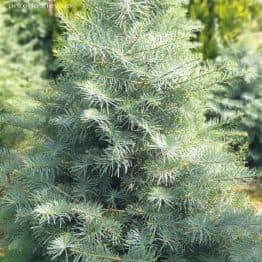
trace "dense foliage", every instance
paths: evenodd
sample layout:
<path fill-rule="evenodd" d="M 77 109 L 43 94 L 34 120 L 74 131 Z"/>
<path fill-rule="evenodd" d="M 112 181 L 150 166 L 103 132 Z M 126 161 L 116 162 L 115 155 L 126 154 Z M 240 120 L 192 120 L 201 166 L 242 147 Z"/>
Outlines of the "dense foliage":
<path fill-rule="evenodd" d="M 47 5 L 46 1 L 42 0 L 2 0 L 3 4 L 7 9 L 7 11 L 10 16 L 8 20 L 8 24 L 15 25 L 18 29 L 19 35 L 18 33 L 19 43 L 27 43 L 31 40 L 35 40 L 35 48 L 47 50 L 48 52 L 51 42 L 51 37 L 53 20 L 48 16 L 46 5 Z"/>
<path fill-rule="evenodd" d="M 66 16 L 72 16 L 72 17 L 84 11 L 82 10 L 87 6 L 85 5 L 83 0 L 58 0 L 56 1 L 55 2 L 55 9 L 57 13 L 61 13 Z"/>
<path fill-rule="evenodd" d="M 20 149 L 28 148 L 32 144 L 33 140 L 32 132 L 22 125 L 22 118 L 35 103 L 28 93 L 41 88 L 48 86 L 43 77 L 46 75 L 47 51 L 43 51 L 44 44 L 47 40 L 47 33 L 44 33 L 47 27 L 40 23 L 40 13 L 38 16 L 28 9 L 26 14 L 26 9 L 21 9 L 20 6 L 11 5 L 11 1 L 1 1 L 0 10 L 0 62 L 1 66 L 0 71 L 0 111 L 1 115 L 0 132 L 0 147 L 6 147 Z M 2 240 L 5 229 L 1 226 L 0 237 L 0 248 L 1 256 L 4 251 L 6 243 Z M 9 115 L 14 115 L 12 122 L 13 126 L 9 125 Z M 4 192 L 4 188 L 1 183 L 0 193 L 2 198 Z M 16 248 L 10 246 L 9 249 L 11 250 Z M 32 21 L 39 23 L 30 23 Z M 9 261 L 7 256 L 6 261 Z M 22 1 L 15 1 L 21 3 Z M 37 31 L 35 26 L 37 24 Z M 16 117 L 16 124 L 14 122 Z M 2 159 L 0 156 L 0 163 Z M 33 25 L 33 28 L 29 28 Z"/>
<path fill-rule="evenodd" d="M 34 39 L 29 28 L 22 30 L 23 26 L 19 21 L 20 17 L 17 15 L 18 23 L 14 24 L 14 17 L 10 15 L 11 9 L 8 9 L 1 5 L 1 10 L 0 25 L 1 29 L 0 36 L 0 62 L 1 66 L 0 71 L 0 109 L 3 118 L 3 113 L 12 112 L 21 113 L 25 111 L 31 100 L 25 93 L 44 85 L 42 78 L 45 72 L 45 55 L 41 50 L 37 51 L 34 47 L 42 41 Z M 18 128 L 10 127 L 5 124 L 0 124 L 0 146 L 13 146 L 23 141 L 25 137 L 25 132 Z M 28 38 L 29 31 L 31 36 Z"/>
<path fill-rule="evenodd" d="M 223 135 L 215 123 L 206 124 L 204 114 L 210 90 L 219 88 L 221 80 L 226 81 L 230 74 L 221 75 L 219 69 L 209 66 L 203 67 L 199 54 L 190 51 L 196 45 L 189 41 L 199 26 L 186 18 L 186 12 L 182 5 L 187 1 L 158 0 L 142 1 L 122 1 L 90 0 L 90 16 L 73 20 L 64 20 L 68 33 L 67 40 L 58 55 L 64 69 L 63 75 L 49 88 L 35 94 L 35 98 L 40 104 L 29 117 L 19 122 L 34 131 L 38 143 L 33 147 L 20 152 L 9 150 L 1 150 L 1 185 L 5 193 L 1 200 L 1 224 L 5 228 L 10 251 L 5 261 L 84 261 L 92 262 L 123 261 L 127 262 L 172 261 L 261 261 L 261 218 L 253 215 L 244 199 L 232 189 L 240 177 L 253 177 L 232 154 L 226 152 L 226 147 L 221 141 Z M 10 114 L 7 122 L 17 124 L 17 118 Z"/>
<path fill-rule="evenodd" d="M 53 33 L 53 43 L 52 48 L 54 53 L 56 53 L 57 49 L 63 48 L 62 47 L 65 40 L 64 37 L 64 32 L 66 29 L 65 25 L 64 27 L 63 19 L 60 18 L 62 17 L 66 17 L 72 19 L 75 17 L 83 15 L 84 16 L 88 14 L 88 10 L 87 5 L 85 5 L 83 0 L 57 0 L 54 5 L 55 9 L 55 15 L 56 17 L 55 21 L 56 21 Z M 57 70 L 58 73 L 61 70 Z"/>
<path fill-rule="evenodd" d="M 237 127 L 237 130 L 247 131 L 248 135 L 248 143 L 249 147 L 247 159 L 251 167 L 262 167 L 262 78 L 262 63 L 261 65 L 262 57 L 261 51 L 259 51 L 254 43 L 254 37 L 257 37 L 255 33 L 245 37 L 237 45 L 233 45 L 231 49 L 224 54 L 229 60 L 234 61 L 235 71 L 242 72 L 242 76 L 236 78 L 228 85 L 226 85 L 224 91 L 220 92 L 214 96 L 212 109 L 216 116 L 224 120 L 229 120 L 233 126 Z M 241 141 L 236 140 L 234 136 L 235 144 L 238 147 L 242 145 Z M 250 41 L 253 42 L 253 49 L 250 43 Z M 235 151 L 240 151 L 237 147 Z"/>
<path fill-rule="evenodd" d="M 205 58 L 215 58 L 219 53 L 219 43 L 220 39 L 225 43 L 235 40 L 238 35 L 242 32 L 248 22 L 250 22 L 252 15 L 252 6 L 254 12 L 258 9 L 254 7 L 250 4 L 253 4 L 255 0 L 191 0 L 189 7 L 189 12 L 191 16 L 198 19 L 202 22 L 204 27 L 199 34 L 199 40 L 203 45 L 201 50 L 203 53 Z"/>
<path fill-rule="evenodd" d="M 207 0 L 192 0 L 189 5 L 190 15 L 199 19 L 204 23 L 204 27 L 199 35 L 199 41 L 203 44 L 202 49 L 205 58 L 214 58 L 218 55 L 231 60 L 231 62 L 240 76 L 229 84 L 227 84 L 225 90 L 221 92 L 216 92 L 212 100 L 214 102 L 212 111 L 208 111 L 208 119 L 215 116 L 227 121 L 224 126 L 229 130 L 227 140 L 234 152 L 241 155 L 241 157 L 247 159 L 249 166 L 255 167 L 261 166 L 261 142 L 262 138 L 261 127 L 261 94 L 261 76 L 260 61 L 261 55 L 255 47 L 262 44 L 262 40 L 261 33 L 252 33 L 248 44 L 247 41 L 244 48 L 242 43 L 234 44 L 232 42 L 237 42 L 245 35 L 250 35 L 247 30 L 257 31 L 261 30 L 262 26 L 261 20 L 262 8 L 261 2 L 254 0 L 233 1 L 221 0 L 217 1 Z M 222 44 L 231 48 L 227 52 Z M 244 133 L 247 132 L 248 136 Z"/>

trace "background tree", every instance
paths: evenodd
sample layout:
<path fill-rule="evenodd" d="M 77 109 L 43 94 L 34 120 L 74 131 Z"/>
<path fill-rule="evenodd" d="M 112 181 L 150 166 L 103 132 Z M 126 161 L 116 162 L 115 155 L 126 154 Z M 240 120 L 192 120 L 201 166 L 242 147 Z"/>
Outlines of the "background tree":
<path fill-rule="evenodd" d="M 33 136 L 29 126 L 23 126 L 21 120 L 23 117 L 36 102 L 30 97 L 28 93 L 47 86 L 47 82 L 43 79 L 47 76 L 47 71 L 45 66 L 49 60 L 47 48 L 49 40 L 48 34 L 49 30 L 44 19 L 44 14 L 43 9 L 37 9 L 26 7 L 22 8 L 22 1 L 1 1 L 0 6 L 0 25 L 1 29 L 0 36 L 0 62 L 1 66 L 0 71 L 0 117 L 1 121 L 0 128 L 0 147 L 6 147 L 21 150 L 32 146 L 33 140 Z M 11 261 L 12 252 L 16 253 L 15 257 L 18 259 L 19 255 L 23 257 L 23 254 L 15 251 L 17 246 L 9 245 L 10 256 L 6 257 L 4 261 Z M 5 241 L 3 241 L 3 235 L 6 229 L 1 227 L 0 249 L 5 253 Z M 14 115 L 12 122 L 12 126 L 8 124 L 9 122 L 7 115 Z M 2 183 L 0 187 L 1 197 L 4 195 L 4 187 Z M 3 160 L 0 156 L 0 163 L 2 164 Z"/>
<path fill-rule="evenodd" d="M 189 8 L 189 12 L 191 16 L 200 20 L 203 24 L 204 28 L 199 34 L 199 41 L 203 44 L 201 50 L 205 58 L 209 58 L 214 59 L 219 53 L 219 49 L 218 44 L 219 38 L 221 38 L 224 43 L 229 43 L 232 41 L 236 40 L 237 36 L 246 28 L 245 25 L 251 21 L 252 14 L 251 7 L 254 0 L 219 0 L 215 1 L 211 0 L 190 0 Z M 253 10 L 256 10 L 255 6 Z"/>
<path fill-rule="evenodd" d="M 37 50 L 41 50 L 45 52 L 46 62 L 46 73 L 49 73 L 52 78 L 52 73 L 55 68 L 53 68 L 53 60 L 51 52 L 53 43 L 52 36 L 55 26 L 55 19 L 49 16 L 48 15 L 47 5 L 47 1 L 39 0 L 2 0 L 3 5 L 5 5 L 10 16 L 7 22 L 9 25 L 13 25 L 18 29 L 17 37 L 20 44 L 25 44 L 31 41 L 33 46 Z"/>
<path fill-rule="evenodd" d="M 216 92 L 212 99 L 212 110 L 207 113 L 207 118 L 218 117 L 224 120 L 227 119 L 224 126 L 229 130 L 227 140 L 234 152 L 247 159 L 249 166 L 255 167 L 261 166 L 261 161 L 262 155 L 260 150 L 261 144 L 261 109 L 259 103 L 261 65 L 257 57 L 261 57 L 260 47 L 262 43 L 261 30 L 261 16 L 262 6 L 260 1 L 227 1 L 223 0 L 219 1 L 215 1 L 191 0 L 189 7 L 191 16 L 196 17 L 204 23 L 204 27 L 199 36 L 199 41 L 203 43 L 202 50 L 205 58 L 215 58 L 219 55 L 226 59 L 231 59 L 231 66 L 235 66 L 234 70 L 239 72 L 239 77 L 226 86 L 223 92 Z M 226 51 L 225 47 L 231 49 Z M 252 73 L 254 79 L 251 80 Z"/>
<path fill-rule="evenodd" d="M 64 20 L 68 33 L 66 41 L 58 56 L 64 69 L 63 73 L 51 87 L 34 95 L 41 105 L 35 109 L 33 116 L 22 121 L 23 125 L 35 126 L 38 143 L 33 147 L 22 152 L 2 150 L 1 183 L 6 193 L 1 200 L 2 208 L 1 221 L 7 222 L 5 226 L 10 246 L 20 246 L 24 261 L 85 261 L 92 262 L 123 261 L 127 262 L 140 261 L 261 261 L 261 218 L 253 215 L 244 198 L 232 190 L 239 178 L 252 176 L 232 154 L 226 152 L 226 147 L 221 140 L 224 136 L 217 125 L 205 122 L 204 114 L 210 90 L 219 88 L 221 82 L 231 78 L 229 74 L 221 75 L 220 70 L 210 66 L 204 67 L 199 54 L 191 51 L 197 45 L 189 41 L 199 26 L 186 18 L 185 1 L 122 1 L 90 0 L 91 11 L 89 16 L 73 20 Z M 11 114 L 8 119 L 10 124 L 15 119 Z M 12 256 L 13 261 L 17 261 L 18 257 Z"/>
<path fill-rule="evenodd" d="M 80 16 L 84 16 L 88 14 L 87 6 L 85 5 L 83 0 L 56 0 L 55 3 L 54 7 L 56 16 L 55 21 L 56 21 L 52 36 L 53 38 L 53 42 L 52 49 L 54 53 L 56 53 L 58 49 L 62 47 L 65 40 L 64 37 L 65 26 L 63 23 L 63 19 L 61 19 L 61 17 L 65 17 L 68 19 L 74 19 L 74 17 Z M 57 70 L 57 73 L 59 73 L 60 69 L 58 65 L 59 70 Z"/>
<path fill-rule="evenodd" d="M 0 110 L 2 114 L 5 112 L 14 112 L 22 114 L 26 111 L 29 104 L 32 103 L 32 99 L 28 97 L 27 92 L 35 89 L 40 86 L 44 87 L 44 83 L 42 77 L 44 77 L 46 71 L 45 66 L 46 60 L 46 56 L 40 47 L 42 47 L 44 40 L 40 38 L 40 30 L 46 30 L 41 26 L 35 26 L 38 28 L 39 32 L 33 32 L 29 29 L 32 24 L 28 23 L 32 17 L 33 22 L 38 19 L 34 16 L 24 19 L 26 16 L 22 9 L 11 5 L 11 3 L 3 2 L 0 7 L 1 15 L 0 24 L 1 22 L 0 55 L 0 61 L 2 66 L 0 70 Z M 0 146 L 16 146 L 25 139 L 25 132 L 19 128 L 16 128 L 1 124 L 0 137 Z M 18 8 L 21 12 L 18 16 Z M 3 4 L 7 4 L 7 9 Z M 37 34 L 33 37 L 34 33 Z"/>
<path fill-rule="evenodd" d="M 66 16 L 70 16 L 72 17 L 83 12 L 86 7 L 83 0 L 74 0 L 76 1 L 70 0 L 58 0 L 56 1 L 55 2 L 55 8 L 56 12 L 61 14 L 61 13 Z"/>
<path fill-rule="evenodd" d="M 261 167 L 262 163 L 262 127 L 261 123 L 262 119 L 261 94 L 262 96 L 261 77 L 262 72 L 261 63 L 261 52 L 259 49 L 259 43 L 262 39 L 261 34 L 251 34 L 243 36 L 240 42 L 232 46 L 223 56 L 232 61 L 234 61 L 236 71 L 242 72 L 241 76 L 234 79 L 229 86 L 227 85 L 224 90 L 213 97 L 212 116 L 215 112 L 215 116 L 227 121 L 231 122 L 230 127 L 237 127 L 237 130 L 241 131 L 246 131 L 248 134 L 248 142 L 249 148 L 247 158 L 250 167 Z M 239 146 L 241 146 L 241 141 L 236 140 L 236 136 L 233 136 L 232 142 L 234 140 L 237 151 L 239 151 Z"/>

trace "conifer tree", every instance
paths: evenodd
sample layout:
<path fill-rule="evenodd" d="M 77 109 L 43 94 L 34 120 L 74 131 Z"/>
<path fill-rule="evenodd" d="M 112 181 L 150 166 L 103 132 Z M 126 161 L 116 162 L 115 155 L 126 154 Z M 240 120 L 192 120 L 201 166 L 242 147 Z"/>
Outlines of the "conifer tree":
<path fill-rule="evenodd" d="M 83 8 L 87 6 L 82 3 L 85 1 L 79 0 L 74 0 L 76 1 L 70 0 L 57 0 L 59 1 L 55 1 L 55 10 L 57 13 L 61 13 L 66 16 L 73 16 L 82 12 L 84 12 Z"/>
<path fill-rule="evenodd" d="M 199 34 L 199 40 L 202 44 L 201 51 L 206 59 L 213 59 L 219 55 L 219 41 L 222 40 L 223 44 L 227 44 L 232 42 L 236 40 L 240 33 L 242 33 L 248 23 L 250 23 L 253 14 L 252 9 L 256 9 L 260 6 L 255 4 L 255 0 L 190 0 L 189 9 L 190 16 L 199 19 L 203 24 L 203 28 Z M 257 18 L 259 17 L 257 14 Z"/>
<path fill-rule="evenodd" d="M 22 122 L 35 128 L 38 141 L 36 146 L 24 152 L 2 151 L 1 182 L 6 192 L 2 200 L 2 222 L 4 215 L 9 229 L 7 235 L 11 245 L 16 239 L 25 248 L 31 243 L 27 253 L 22 257 L 27 261 L 122 262 L 177 261 L 261 261 L 261 218 L 253 214 L 244 198 L 233 190 L 239 178 L 252 176 L 232 154 L 226 152 L 226 147 L 221 140 L 223 134 L 215 123 L 206 124 L 203 114 L 210 89 L 215 89 L 230 76 L 220 74 L 219 69 L 208 66 L 204 67 L 197 53 L 191 51 L 196 45 L 189 41 L 199 26 L 186 18 L 185 1 L 160 0 L 113 0 L 89 0 L 90 10 L 89 16 L 73 20 L 63 20 L 68 31 L 67 40 L 58 55 L 65 71 L 49 89 L 34 95 L 41 105 L 34 113 L 34 118 Z"/>
<path fill-rule="evenodd" d="M 6 8 L 9 15 L 7 25 L 16 27 L 17 33 L 17 40 L 19 44 L 27 44 L 30 42 L 35 50 L 39 50 L 44 53 L 45 59 L 45 78 L 51 78 L 55 75 L 58 70 L 57 66 L 54 62 L 52 51 L 53 41 L 56 28 L 56 22 L 55 18 L 48 15 L 48 1 L 42 0 L 3 0 L 3 4 Z"/>
<path fill-rule="evenodd" d="M 41 41 L 38 37 L 38 35 L 33 36 L 28 27 L 26 30 L 20 23 L 21 16 L 17 15 L 14 17 L 11 13 L 15 11 L 5 1 L 0 4 L 0 25 L 1 29 L 0 36 L 0 62 L 1 66 L 0 71 L 0 107 L 1 117 L 4 118 L 4 114 L 15 112 L 18 114 L 23 114 L 23 112 L 27 110 L 28 106 L 32 103 L 32 99 L 27 94 L 27 92 L 34 90 L 41 86 L 44 86 L 43 76 L 45 75 L 45 67 L 46 57 L 41 50 L 36 50 L 36 46 L 40 45 Z M 24 132 L 20 127 L 11 127 L 5 124 L 0 124 L 0 147 L 7 146 L 18 146 L 18 144 L 24 141 L 27 136 L 28 132 Z"/>
<path fill-rule="evenodd" d="M 237 127 L 237 131 L 246 131 L 248 134 L 248 144 L 249 148 L 248 153 L 244 153 L 250 167 L 262 167 L 262 96 L 261 75 L 262 71 L 261 56 L 261 51 L 259 51 L 259 42 L 262 40 L 257 33 L 253 34 L 252 33 L 242 37 L 241 41 L 231 47 L 223 56 L 225 58 L 232 61 L 234 65 L 234 70 L 240 72 L 239 76 L 229 83 L 231 85 L 226 85 L 224 90 L 220 90 L 218 94 L 215 94 L 212 100 L 212 111 L 211 116 L 215 115 L 226 122 L 231 122 L 230 126 Z M 234 137 L 234 142 L 236 149 L 242 146 L 241 140 L 239 141 Z M 229 71 L 233 69 L 225 69 Z"/>
<path fill-rule="evenodd" d="M 261 68 L 260 61 L 261 53 L 255 47 L 262 43 L 261 34 L 257 32 L 261 30 L 261 14 L 262 6 L 261 1 L 251 0 L 232 1 L 224 0 L 215 1 L 209 0 L 191 0 L 189 6 L 189 12 L 192 17 L 196 17 L 202 21 L 204 25 L 202 30 L 198 35 L 198 40 L 202 43 L 201 50 L 205 58 L 216 58 L 219 56 L 218 60 L 222 58 L 230 61 L 231 66 L 225 68 L 228 71 L 233 69 L 238 75 L 231 83 L 227 83 L 224 90 L 220 90 L 213 95 L 212 102 L 212 108 L 206 115 L 208 119 L 215 117 L 223 120 L 223 127 L 228 130 L 227 140 L 231 147 L 231 150 L 243 159 L 247 160 L 250 167 L 256 167 L 261 166 L 261 130 L 260 81 Z"/>
<path fill-rule="evenodd" d="M 18 32 L 17 36 L 20 43 L 27 43 L 34 40 L 34 45 L 35 49 L 43 49 L 49 53 L 49 47 L 51 43 L 51 35 L 53 27 L 53 21 L 48 15 L 47 5 L 47 1 L 39 0 L 1 0 L 3 6 L 4 5 L 9 16 L 7 23 L 9 25 L 16 25 Z"/>
<path fill-rule="evenodd" d="M 10 149 L 16 148 L 17 150 L 31 146 L 33 139 L 32 133 L 29 127 L 23 126 L 21 122 L 21 117 L 25 115 L 35 103 L 28 93 L 39 88 L 45 88 L 47 84 L 43 77 L 46 75 L 46 71 L 45 64 L 47 59 L 46 53 L 42 49 L 47 36 L 44 32 L 45 30 L 44 23 L 33 24 L 39 29 L 38 33 L 29 27 L 30 21 L 36 21 L 37 14 L 31 9 L 26 10 L 31 14 L 26 17 L 23 9 L 18 6 L 13 5 L 15 1 L 0 1 L 0 66 L 0 117 L 1 121 L 0 126 L 0 148 L 7 147 Z M 9 255 L 4 258 L 4 261 L 12 261 L 13 253 L 17 262 L 18 257 L 23 257 L 23 253 L 17 253 L 17 248 L 14 241 L 9 247 Z M 5 226 L 1 225 L 0 236 L 0 251 L 1 255 L 5 253 L 6 243 L 2 240 L 6 230 Z M 2 183 L 0 187 L 1 197 L 3 196 L 5 189 Z M 0 223 L 6 223 L 1 218 Z M 3 159 L 0 157 L 1 165 Z M 42 17 L 38 13 L 38 18 Z M 40 30 L 42 32 L 40 37 Z"/>

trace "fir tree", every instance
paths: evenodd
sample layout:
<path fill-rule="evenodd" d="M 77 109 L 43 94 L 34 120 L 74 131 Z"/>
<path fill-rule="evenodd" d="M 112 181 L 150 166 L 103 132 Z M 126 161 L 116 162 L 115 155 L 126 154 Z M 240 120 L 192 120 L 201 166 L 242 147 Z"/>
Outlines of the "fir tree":
<path fill-rule="evenodd" d="M 9 26 L 15 26 L 17 29 L 17 40 L 19 44 L 26 44 L 30 42 L 35 50 L 40 50 L 45 56 L 45 77 L 52 78 L 56 74 L 58 70 L 57 66 L 54 62 L 54 58 L 52 52 L 53 41 L 55 33 L 57 29 L 57 24 L 55 18 L 48 15 L 48 11 L 47 0 L 4 0 L 3 3 L 7 9 L 8 15 L 9 13 L 9 18 L 7 22 Z"/>
<path fill-rule="evenodd" d="M 11 9 L 7 9 L 3 2 L 0 7 L 0 25 L 1 29 L 0 36 L 0 62 L 1 66 L 0 71 L 0 107 L 1 117 L 5 119 L 5 113 L 9 114 L 13 112 L 20 114 L 27 110 L 29 105 L 32 104 L 32 99 L 27 94 L 27 92 L 34 90 L 45 85 L 42 77 L 45 75 L 45 56 L 43 52 L 39 50 L 36 50 L 36 46 L 41 42 L 38 38 L 38 35 L 28 37 L 29 28 L 22 30 L 21 31 L 20 16 L 13 17 L 11 14 Z M 3 147 L 18 146 L 19 143 L 23 142 L 28 135 L 28 132 L 24 132 L 19 126 L 15 127 L 11 127 L 3 123 L 4 124 L 0 124 L 0 146 Z"/>
<path fill-rule="evenodd" d="M 6 8 L 9 15 L 9 18 L 7 22 L 10 25 L 16 25 L 18 32 L 17 36 L 19 40 L 19 43 L 25 44 L 33 40 L 35 49 L 43 49 L 48 52 L 49 52 L 51 41 L 51 36 L 53 28 L 53 20 L 48 16 L 47 5 L 47 1 L 39 0 L 3 0 L 2 3 Z"/>
<path fill-rule="evenodd" d="M 126 0 L 89 0 L 90 15 L 73 21 L 64 20 L 68 33 L 65 45 L 58 55 L 65 72 L 48 90 L 34 96 L 42 104 L 27 125 L 34 126 L 39 143 L 25 152 L 2 151 L 1 182 L 6 192 L 2 200 L 2 220 L 6 219 L 9 230 L 7 235 L 11 246 L 19 243 L 20 247 L 28 250 L 23 256 L 24 261 L 84 261 L 93 262 L 206 261 L 261 261 L 261 218 L 253 215 L 244 198 L 232 190 L 239 179 L 252 176 L 232 154 L 226 152 L 226 147 L 221 141 L 223 134 L 215 123 L 206 125 L 204 115 L 209 90 L 218 88 L 219 83 L 230 76 L 220 74 L 219 69 L 208 66 L 204 67 L 197 53 L 191 51 L 196 45 L 189 41 L 199 26 L 186 18 L 185 1 L 159 0 L 142 1 Z"/>
<path fill-rule="evenodd" d="M 203 24 L 203 28 L 198 35 L 199 41 L 203 44 L 201 50 L 201 51 L 206 59 L 209 58 L 213 59 L 219 55 L 219 41 L 222 39 L 223 44 L 228 44 L 236 40 L 238 36 L 242 33 L 248 23 L 250 23 L 252 15 L 255 12 L 251 9 L 256 9 L 260 6 L 255 4 L 255 0 L 190 0 L 189 9 L 190 16 L 199 19 Z M 256 16 L 258 19 L 259 15 Z"/>
<path fill-rule="evenodd" d="M 237 77 L 227 85 L 226 85 L 224 90 L 220 90 L 218 94 L 215 94 L 212 100 L 213 102 L 212 111 L 211 115 L 215 115 L 224 121 L 229 122 L 231 126 L 237 127 L 237 132 L 246 131 L 248 134 L 248 142 L 249 150 L 245 157 L 248 161 L 249 167 L 262 167 L 262 109 L 261 105 L 262 99 L 261 72 L 262 74 L 261 55 L 261 51 L 259 51 L 259 34 L 254 33 L 242 37 L 241 41 L 231 47 L 231 49 L 226 52 L 223 57 L 231 61 L 235 71 L 240 72 L 239 77 Z M 233 142 L 238 150 L 241 146 L 241 140 L 239 141 L 234 137 Z"/>
<path fill-rule="evenodd" d="M 82 0 L 74 0 L 76 1 L 70 0 L 59 0 L 55 2 L 55 10 L 57 13 L 61 13 L 66 16 L 73 16 L 80 13 L 84 12 L 86 10 L 83 10 L 86 5 L 84 5 Z"/>
<path fill-rule="evenodd" d="M 39 88 L 44 88 L 48 85 L 43 78 L 46 74 L 45 64 L 46 60 L 46 53 L 41 50 L 45 38 L 41 38 L 36 32 L 31 32 L 28 26 L 30 19 L 36 20 L 36 14 L 25 18 L 25 13 L 17 6 L 10 6 L 11 3 L 3 0 L 0 4 L 0 25 L 1 29 L 0 36 L 0 101 L 0 147 L 6 147 L 19 149 L 31 146 L 33 139 L 32 132 L 28 131 L 29 127 L 21 124 L 21 117 L 25 115 L 35 103 L 28 93 Z M 0 240 L 0 247 L 1 253 L 5 251 L 5 241 L 3 241 L 3 235 L 6 229 L 1 227 Z M 9 245 L 10 256 L 7 256 L 5 261 L 11 261 L 12 253 L 16 253 L 15 258 L 19 257 L 15 251 L 17 247 Z M 2 198 L 5 189 L 1 183 L 0 193 Z M 39 24 L 37 26 L 39 30 L 45 28 Z M 3 159 L 0 157 L 1 165 Z M 5 222 L 1 220 L 1 223 Z"/>

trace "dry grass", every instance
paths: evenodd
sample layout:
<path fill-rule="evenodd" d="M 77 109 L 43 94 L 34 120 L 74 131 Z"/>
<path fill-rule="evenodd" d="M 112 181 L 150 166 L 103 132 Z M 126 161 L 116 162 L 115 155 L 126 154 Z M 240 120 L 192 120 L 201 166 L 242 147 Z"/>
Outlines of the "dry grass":
<path fill-rule="evenodd" d="M 255 209 L 257 214 L 262 215 L 262 185 L 260 181 L 256 181 L 242 185 L 237 188 L 237 191 L 246 193 L 248 195 L 250 202 L 250 203 Z"/>

